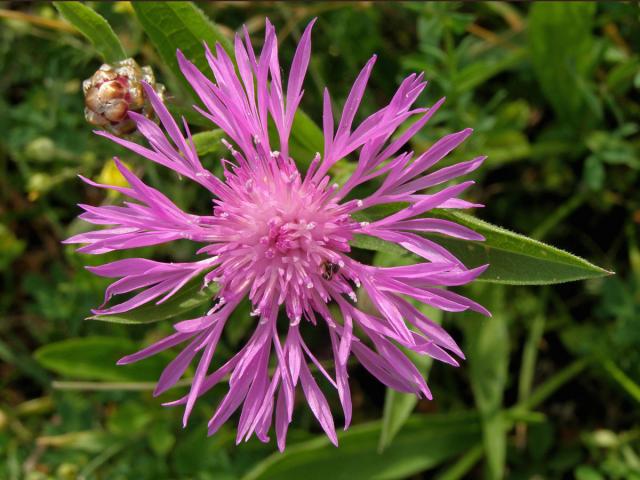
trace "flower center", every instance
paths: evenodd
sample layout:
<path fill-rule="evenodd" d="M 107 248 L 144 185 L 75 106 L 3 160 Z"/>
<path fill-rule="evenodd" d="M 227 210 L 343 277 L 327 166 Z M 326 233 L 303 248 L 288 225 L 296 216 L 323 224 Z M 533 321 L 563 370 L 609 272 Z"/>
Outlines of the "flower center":
<path fill-rule="evenodd" d="M 286 222 L 279 216 L 274 216 L 267 222 L 268 230 L 268 234 L 260 238 L 260 244 L 265 246 L 264 256 L 267 258 L 274 258 L 277 252 L 286 256 L 294 253 L 293 250 L 299 250 L 307 244 L 312 238 L 310 232 L 315 227 L 315 223 L 308 223 L 304 220 L 298 220 Z"/>
<path fill-rule="evenodd" d="M 232 295 L 247 291 L 257 313 L 284 303 L 290 311 L 290 317 L 296 319 L 301 315 L 301 305 L 311 297 L 328 298 L 328 288 L 341 288 L 348 276 L 348 269 L 341 269 L 345 264 L 341 252 L 348 252 L 354 224 L 344 206 L 339 205 L 332 195 L 333 189 L 326 189 L 326 181 L 319 185 L 302 181 L 298 172 L 279 178 L 262 178 L 252 175 L 243 177 L 241 169 L 237 175 L 227 175 L 227 182 L 235 194 L 218 202 L 213 212 L 225 234 L 220 251 L 221 268 L 216 269 L 226 293 Z"/>

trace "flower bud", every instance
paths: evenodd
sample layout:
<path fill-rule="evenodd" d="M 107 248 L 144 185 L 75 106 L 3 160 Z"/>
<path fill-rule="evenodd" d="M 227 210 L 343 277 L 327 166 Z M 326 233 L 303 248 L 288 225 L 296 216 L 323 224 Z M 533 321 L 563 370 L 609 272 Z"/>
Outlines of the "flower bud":
<path fill-rule="evenodd" d="M 104 104 L 114 100 L 124 99 L 126 92 L 126 87 L 121 83 L 117 80 L 104 82 L 98 89 L 98 94 L 97 92 L 98 101 Z"/>
<path fill-rule="evenodd" d="M 104 115 L 109 122 L 115 123 L 122 122 L 126 116 L 128 111 L 128 106 L 125 100 L 115 100 L 111 102 L 110 107 L 105 110 Z"/>
<path fill-rule="evenodd" d="M 157 84 L 152 70 L 149 66 L 141 67 L 133 59 L 131 58 L 112 64 L 103 64 L 93 76 L 83 82 L 83 89 L 85 100 L 85 119 L 93 125 L 103 127 L 120 137 L 132 133 L 136 128 L 135 122 L 128 117 L 128 112 L 134 111 L 151 119 L 155 118 L 149 101 L 145 96 L 141 81 L 145 81 L 151 86 L 163 101 L 165 88 L 162 84 Z"/>

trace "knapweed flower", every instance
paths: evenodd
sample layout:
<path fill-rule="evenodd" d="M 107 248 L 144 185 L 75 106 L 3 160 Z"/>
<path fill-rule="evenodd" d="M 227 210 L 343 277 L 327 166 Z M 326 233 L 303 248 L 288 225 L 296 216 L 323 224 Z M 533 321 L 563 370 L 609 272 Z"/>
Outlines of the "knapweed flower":
<path fill-rule="evenodd" d="M 420 233 L 429 232 L 470 240 L 483 240 L 479 234 L 452 222 L 424 216 L 432 209 L 467 208 L 475 205 L 457 197 L 474 182 L 443 186 L 446 182 L 477 169 L 485 158 L 481 157 L 425 173 L 471 134 L 471 128 L 443 137 L 421 155 L 400 151 L 436 112 L 443 100 L 428 108 L 411 108 L 426 85 L 422 75 L 409 75 L 387 105 L 354 127 L 353 122 L 376 58 L 370 59 L 356 79 L 335 127 L 330 97 L 325 89 L 323 119 L 324 151 L 315 155 L 305 172 L 300 170 L 289 153 L 289 140 L 310 57 L 312 21 L 306 29 L 295 52 L 286 86 L 282 83 L 275 30 L 267 20 L 264 46 L 256 57 L 247 33 L 235 37 L 235 61 L 218 45 L 205 53 L 215 81 L 209 79 L 178 51 L 179 67 L 206 107 L 197 111 L 226 133 L 230 159 L 223 159 L 224 179 L 219 179 L 202 166 L 185 120 L 180 128 L 150 86 L 144 87 L 163 128 L 141 115 L 130 113 L 149 148 L 101 131 L 100 135 L 207 188 L 212 198 L 212 214 L 203 216 L 185 213 L 161 192 L 145 184 L 116 159 L 116 164 L 130 185 L 126 188 L 85 181 L 93 186 L 116 190 L 132 200 L 121 206 L 84 206 L 83 220 L 109 228 L 76 235 L 66 242 L 85 244 L 78 251 L 96 254 L 186 239 L 199 243 L 203 259 L 189 263 L 164 263 L 142 258 L 122 259 L 89 269 L 99 276 L 118 278 L 106 291 L 105 302 L 117 295 L 139 291 L 124 302 L 94 311 L 102 315 L 123 313 L 149 302 L 162 303 L 192 279 L 202 277 L 204 285 L 214 282 L 220 287 L 210 309 L 204 316 L 175 323 L 173 334 L 121 360 L 119 364 L 133 363 L 180 344 L 183 349 L 162 373 L 154 393 L 159 394 L 174 386 L 195 358 L 199 357 L 188 395 L 167 405 L 184 405 L 185 425 L 197 399 L 223 380 L 229 387 L 208 424 L 211 435 L 240 407 L 237 442 L 254 434 L 265 443 L 273 421 L 279 449 L 283 449 L 294 409 L 295 391 L 299 385 L 311 410 L 332 442 L 338 444 L 332 414 L 310 365 L 337 390 L 347 428 L 352 416 L 347 364 L 352 355 L 381 382 L 395 390 L 432 398 L 424 378 L 399 347 L 457 366 L 452 354 L 464 356 L 452 338 L 413 304 L 412 299 L 446 311 L 474 310 L 487 315 L 485 308 L 445 288 L 472 282 L 486 267 L 467 269 L 452 253 Z M 364 264 L 350 256 L 350 243 L 357 234 L 395 243 L 418 257 L 415 264 L 385 268 Z M 212 360 L 230 314 L 248 297 L 256 323 L 250 339 L 236 354 L 215 363 L 221 366 L 212 372 Z M 301 327 L 311 329 L 325 322 L 333 357 L 333 374 L 313 354 L 301 334 Z M 406 207 L 371 223 L 356 221 L 357 213 L 374 206 L 405 203 Z M 357 168 L 344 184 L 331 183 L 331 166 L 351 155 L 357 158 Z M 357 186 L 376 179 L 378 189 L 364 199 L 354 196 Z M 369 308 L 361 308 L 356 293 L 369 296 Z M 276 143 L 267 134 L 270 120 L 278 131 Z M 397 128 L 411 119 L 410 126 L 394 137 Z M 276 322 L 279 315 L 286 317 L 286 324 Z"/>

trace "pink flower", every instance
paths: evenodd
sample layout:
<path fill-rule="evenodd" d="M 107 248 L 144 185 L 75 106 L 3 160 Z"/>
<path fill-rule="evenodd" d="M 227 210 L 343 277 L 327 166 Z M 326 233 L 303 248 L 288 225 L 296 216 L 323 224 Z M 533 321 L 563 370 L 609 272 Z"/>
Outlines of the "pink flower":
<path fill-rule="evenodd" d="M 185 213 L 163 194 L 145 184 L 116 159 L 117 166 L 129 183 L 129 188 L 88 183 L 97 187 L 115 189 L 131 199 L 122 206 L 82 206 L 84 221 L 110 227 L 71 237 L 67 242 L 85 244 L 78 251 L 94 254 L 158 244 L 185 238 L 203 245 L 198 251 L 205 259 L 191 263 L 165 263 L 139 258 L 121 260 L 89 269 L 100 276 L 119 278 L 106 291 L 105 302 L 116 295 L 137 291 L 129 300 L 94 312 L 110 314 L 125 312 L 149 302 L 162 303 L 190 280 L 202 275 L 204 284 L 215 281 L 220 287 L 212 309 L 204 316 L 175 323 L 175 333 L 140 351 L 120 360 L 120 364 L 135 362 L 172 347 L 185 344 L 158 381 L 155 395 L 174 387 L 196 356 L 200 356 L 188 395 L 166 405 L 184 405 L 185 425 L 197 398 L 227 378 L 230 388 L 208 423 L 211 435 L 241 406 L 237 442 L 254 434 L 265 443 L 273 420 L 279 449 L 283 449 L 294 409 L 295 390 L 300 385 L 309 407 L 332 442 L 338 444 L 330 408 L 309 367 L 310 362 L 337 391 L 348 427 L 352 414 L 347 367 L 351 353 L 376 379 L 397 390 L 432 397 L 423 376 L 398 346 L 458 366 L 451 354 L 464 357 L 454 340 L 406 299 L 410 298 L 446 311 L 474 310 L 489 315 L 483 307 L 444 288 L 469 283 L 487 268 L 468 269 L 449 251 L 418 233 L 432 232 L 470 240 L 483 240 L 479 234 L 455 223 L 423 216 L 433 208 L 466 208 L 477 206 L 457 198 L 472 181 L 419 193 L 479 168 L 484 157 L 425 173 L 471 134 L 471 128 L 446 136 L 419 156 L 399 150 L 434 115 L 443 100 L 428 108 L 410 108 L 426 85 L 422 75 L 406 77 L 389 104 L 354 127 L 353 122 L 376 58 L 370 59 L 356 79 L 336 128 L 328 90 L 324 95 L 324 155 L 316 154 L 307 171 L 302 173 L 289 155 L 288 142 L 310 56 L 312 22 L 308 25 L 297 48 L 285 90 L 281 80 L 275 30 L 267 20 L 265 44 L 256 58 L 246 31 L 235 39 L 236 74 L 233 61 L 218 44 L 215 54 L 207 48 L 206 55 L 216 82 L 212 82 L 178 51 L 179 65 L 207 109 L 198 111 L 227 134 L 230 160 L 223 160 L 224 179 L 216 178 L 200 163 L 186 121 L 183 132 L 150 86 L 144 88 L 164 129 L 140 114 L 130 113 L 151 148 L 102 132 L 98 133 L 140 155 L 200 184 L 211 193 L 214 207 L 209 217 Z M 395 243 L 423 259 L 419 264 L 386 268 L 366 265 L 348 256 L 355 233 Z M 248 296 L 256 326 L 250 340 L 218 369 L 210 373 L 212 359 L 230 313 Z M 332 376 L 313 355 L 301 335 L 302 322 L 315 326 L 320 322 L 327 324 L 335 368 Z M 410 206 L 372 223 L 354 221 L 354 214 L 372 206 L 405 201 Z M 343 186 L 330 182 L 330 168 L 349 155 L 357 156 L 357 169 Z M 366 198 L 352 198 L 356 186 L 373 179 L 380 179 L 379 189 Z M 366 293 L 378 314 L 360 309 L 356 289 Z M 278 151 L 268 137 L 268 116 L 277 127 Z M 276 327 L 280 307 L 288 318 L 287 332 Z M 405 132 L 392 139 L 397 128 L 409 119 L 415 119 Z M 270 373 L 270 359 L 274 357 L 276 368 Z"/>

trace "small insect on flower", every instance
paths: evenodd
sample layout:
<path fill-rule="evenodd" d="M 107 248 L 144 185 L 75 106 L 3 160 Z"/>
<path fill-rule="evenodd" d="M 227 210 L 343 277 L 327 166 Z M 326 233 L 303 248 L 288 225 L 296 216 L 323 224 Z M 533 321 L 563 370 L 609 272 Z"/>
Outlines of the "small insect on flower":
<path fill-rule="evenodd" d="M 104 127 L 116 135 L 123 135 L 131 133 L 136 130 L 136 123 L 127 115 L 131 111 L 140 113 L 149 118 L 153 118 L 153 111 L 143 89 L 142 82 L 150 84 L 159 99 L 163 100 L 165 88 L 162 84 L 157 84 L 152 70 L 149 66 L 140 67 L 133 58 L 129 58 L 113 64 L 103 64 L 93 76 L 83 82 L 83 90 L 85 98 L 85 118 L 91 124 Z"/>
<path fill-rule="evenodd" d="M 323 279 L 328 281 L 332 280 L 333 276 L 338 273 L 340 267 L 338 264 L 326 261 L 321 264 L 321 274 Z"/>
<path fill-rule="evenodd" d="M 422 74 L 406 77 L 388 104 L 355 126 L 354 120 L 377 57 L 370 58 L 356 79 L 336 123 L 329 93 L 324 90 L 322 122 L 325 148 L 312 159 L 292 158 L 290 140 L 295 116 L 303 94 L 302 85 L 310 59 L 312 22 L 308 25 L 295 52 L 287 83 L 283 85 L 275 28 L 267 21 L 264 45 L 259 55 L 253 50 L 247 31 L 235 38 L 235 61 L 218 45 L 205 51 L 213 81 L 178 51 L 178 64 L 205 107 L 197 111 L 227 134 L 228 159 L 222 159 L 223 179 L 215 176 L 201 164 L 187 122 L 176 123 L 152 85 L 143 82 L 144 91 L 162 126 L 129 109 L 128 115 L 148 142 L 146 147 L 106 132 L 97 132 L 137 154 L 199 184 L 214 200 L 210 214 L 194 215 L 183 211 L 161 192 L 148 186 L 116 158 L 115 163 L 130 187 L 100 184 L 83 178 L 88 184 L 117 191 L 130 198 L 120 206 L 83 206 L 82 220 L 107 228 L 76 235 L 66 242 L 84 244 L 78 251 L 99 254 L 187 239 L 198 245 L 197 260 L 181 263 L 165 263 L 143 258 L 130 258 L 88 268 L 97 275 L 117 279 L 105 292 L 105 305 L 116 295 L 128 294 L 126 300 L 93 311 L 102 315 L 121 314 L 153 301 L 160 305 L 193 279 L 219 287 L 215 302 L 205 315 L 176 322 L 173 334 L 119 361 L 119 365 L 138 361 L 181 344 L 182 351 L 168 365 L 157 382 L 156 396 L 174 387 L 198 356 L 188 394 L 164 405 L 184 405 L 183 424 L 187 422 L 197 400 L 220 382 L 228 382 L 228 391 L 215 410 L 208 424 L 209 434 L 213 434 L 240 408 L 236 441 L 248 440 L 253 434 L 266 443 L 273 423 L 278 447 L 283 450 L 296 403 L 296 390 L 300 388 L 320 425 L 334 444 L 338 442 L 331 409 L 317 381 L 322 379 L 337 390 L 346 428 L 353 417 L 347 363 L 354 356 L 379 382 L 399 391 L 432 398 L 425 379 L 402 349 L 456 366 L 463 353 L 450 335 L 415 306 L 419 303 L 450 312 L 470 310 L 489 315 L 483 307 L 447 288 L 470 283 L 488 267 L 467 268 L 457 257 L 424 234 L 434 233 L 466 240 L 484 240 L 481 235 L 452 221 L 428 217 L 431 209 L 462 209 L 480 206 L 458 198 L 474 182 L 450 183 L 480 167 L 485 157 L 432 169 L 471 134 L 471 128 L 447 135 L 420 154 L 402 150 L 443 104 L 443 99 L 426 108 L 411 107 L 427 85 Z M 224 358 L 217 347 L 230 316 L 243 301 L 248 301 L 256 323 L 246 344 L 231 356 Z M 393 243 L 413 254 L 414 264 L 390 267 L 372 265 L 351 254 L 354 240 Z M 330 373 L 312 352 L 303 337 L 321 323 L 325 324 L 334 367 Z M 331 179 L 333 165 L 348 158 L 356 161 L 353 173 L 341 186 Z M 373 207 L 387 204 L 391 213 L 382 218 L 361 221 Z M 121 87 L 109 85 L 106 97 L 121 99 Z M 367 305 L 358 304 L 358 289 L 368 298 Z M 277 141 L 268 134 L 272 123 L 277 131 Z M 297 160 L 309 165 L 305 172 L 298 169 Z M 363 198 L 352 198 L 363 190 L 370 192 Z M 106 81 L 115 81 L 108 69 Z"/>

